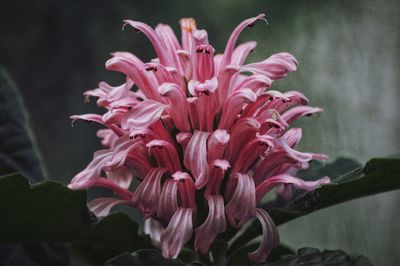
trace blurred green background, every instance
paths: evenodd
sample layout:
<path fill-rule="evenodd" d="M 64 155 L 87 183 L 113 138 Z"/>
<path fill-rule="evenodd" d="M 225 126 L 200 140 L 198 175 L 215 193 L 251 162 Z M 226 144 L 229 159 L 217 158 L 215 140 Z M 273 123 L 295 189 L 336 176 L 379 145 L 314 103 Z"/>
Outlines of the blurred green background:
<path fill-rule="evenodd" d="M 323 107 L 326 112 L 296 124 L 303 127 L 304 138 L 299 149 L 327 153 L 330 157 L 349 156 L 365 162 L 368 158 L 399 153 L 400 109 L 400 54 L 400 2 L 395 0 L 348 1 L 286 0 L 252 1 L 187 1 L 181 0 L 161 1 L 64 1 L 38 0 L 34 1 L 2 0 L 0 4 L 0 63 L 6 67 L 19 86 L 30 114 L 31 122 L 45 163 L 48 178 L 66 183 L 88 163 L 99 144 L 95 136 L 96 125 L 78 124 L 72 129 L 69 115 L 98 111 L 94 101 L 84 105 L 82 91 L 96 87 L 102 79 L 117 85 L 124 77 L 104 70 L 104 63 L 112 51 L 125 50 L 135 53 L 146 62 L 156 56 L 146 37 L 130 29 L 121 30 L 122 20 L 126 18 L 143 21 L 153 26 L 159 22 L 170 24 L 178 33 L 178 20 L 182 17 L 195 17 L 199 28 L 208 29 L 210 41 L 218 51 L 222 52 L 232 30 L 243 19 L 266 12 L 269 26 L 259 23 L 253 29 L 244 31 L 240 41 L 257 40 L 258 46 L 251 59 L 263 59 L 276 52 L 286 51 L 295 55 L 300 62 L 298 71 L 285 80 L 275 83 L 275 90 L 301 90 L 310 100 L 312 105 Z M 339 205 L 294 221 L 280 228 L 282 241 L 295 248 L 306 246 L 331 249 L 339 249 L 368 256 L 375 265 L 400 265 L 399 192 L 392 192 Z"/>

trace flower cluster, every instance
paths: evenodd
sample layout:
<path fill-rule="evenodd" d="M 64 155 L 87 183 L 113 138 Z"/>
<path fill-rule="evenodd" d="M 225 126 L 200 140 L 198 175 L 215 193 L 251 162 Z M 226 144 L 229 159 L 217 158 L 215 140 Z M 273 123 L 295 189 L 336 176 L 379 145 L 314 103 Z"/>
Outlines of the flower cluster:
<path fill-rule="evenodd" d="M 300 117 L 322 111 L 321 109 L 307 106 L 308 100 L 303 94 L 293 91 L 283 93 L 270 89 L 274 81 L 285 77 L 297 69 L 297 60 L 289 53 L 277 53 L 260 62 L 246 64 L 245 60 L 257 44 L 252 41 L 235 46 L 239 35 L 245 28 L 253 26 L 256 21 L 264 20 L 264 13 L 239 23 L 230 36 L 223 54 L 215 54 L 215 49 L 209 44 L 207 31 L 197 29 L 194 19 L 186 18 L 180 21 L 182 35 L 180 43 L 170 27 L 161 23 L 154 29 L 141 22 L 126 20 L 126 24 L 145 34 L 154 47 L 157 57 L 146 64 L 129 52 L 115 52 L 106 63 L 106 69 L 123 73 L 126 77 L 126 82 L 116 88 L 102 81 L 97 89 L 86 91 L 83 95 L 98 97 L 97 104 L 107 110 L 104 115 L 93 114 L 75 115 L 70 118 L 96 122 L 106 126 L 96 133 L 105 148 L 94 153 L 93 159 L 85 169 L 74 177 L 68 187 L 75 189 L 85 189 L 95 185 L 111 189 L 115 194 L 116 198 L 98 198 L 88 204 L 90 209 L 99 216 L 107 215 L 111 208 L 117 204 L 127 204 L 135 207 L 143 214 L 145 221 L 145 231 L 161 249 L 164 257 L 175 258 L 185 244 L 194 236 L 194 247 L 197 252 L 207 253 L 215 238 L 229 227 L 239 228 L 255 216 L 261 223 L 263 230 L 263 241 L 257 250 L 248 255 L 254 261 L 262 261 L 279 242 L 279 235 L 272 220 L 264 209 L 256 207 L 265 195 L 277 187 L 281 193 L 287 186 L 305 190 L 312 189 L 320 184 L 329 182 L 329 178 L 306 182 L 294 176 L 297 170 L 307 168 L 310 160 L 325 160 L 326 156 L 320 154 L 304 153 L 294 150 L 301 137 L 301 128 L 289 128 L 289 124 Z M 133 177 L 140 181 L 135 190 L 131 192 Z"/>

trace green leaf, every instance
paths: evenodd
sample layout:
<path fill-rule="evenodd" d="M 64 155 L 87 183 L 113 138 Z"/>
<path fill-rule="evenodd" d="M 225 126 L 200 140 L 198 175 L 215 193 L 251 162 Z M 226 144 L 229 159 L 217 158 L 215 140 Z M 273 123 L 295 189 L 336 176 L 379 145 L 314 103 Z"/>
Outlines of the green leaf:
<path fill-rule="evenodd" d="M 233 266 L 247 265 L 251 265 L 252 263 L 249 259 L 248 254 L 249 252 L 253 252 L 254 251 L 259 247 L 261 240 L 257 239 L 257 240 L 247 244 L 238 249 L 235 253 L 230 256 L 229 257 L 229 261 L 228 265 Z M 272 250 L 270 254 L 267 259 L 267 262 L 273 262 L 278 261 L 281 257 L 295 254 L 295 251 L 283 244 L 280 244 L 279 246 Z"/>
<path fill-rule="evenodd" d="M 299 266 L 301 265 L 316 266 L 373 266 L 365 257 L 361 256 L 350 256 L 344 252 L 340 250 L 331 251 L 329 250 L 320 251 L 314 248 L 303 248 L 299 249 L 296 255 L 292 255 L 286 256 L 282 258 L 278 262 L 258 264 L 256 265 L 271 266 Z"/>
<path fill-rule="evenodd" d="M 184 264 L 178 260 L 169 259 L 165 259 L 158 250 L 152 249 L 148 249 L 146 250 L 139 250 L 133 253 L 125 253 L 121 255 L 106 262 L 104 266 L 182 266 L 188 264 Z"/>
<path fill-rule="evenodd" d="M 279 225 L 312 212 L 347 201 L 358 198 L 388 191 L 395 190 L 400 188 L 400 158 L 376 158 L 371 160 L 362 168 L 357 168 L 347 174 L 334 177 L 331 183 L 320 187 L 312 191 L 304 193 L 289 203 L 285 207 L 268 210 L 268 212 L 274 221 L 276 225 Z M 260 235 L 262 231 L 260 224 L 253 221 L 249 227 L 229 246 L 229 252 L 233 252 L 242 246 Z M 341 172 L 341 165 L 335 161 L 335 163 L 327 165 L 319 170 L 319 172 L 324 171 L 324 168 L 328 168 L 333 173 Z M 332 165 L 336 165 L 338 171 L 333 171 Z"/>
<path fill-rule="evenodd" d="M 43 170 L 41 167 L 39 155 L 34 146 L 33 136 L 32 135 L 29 126 L 26 112 L 17 88 L 6 71 L 0 66 L 0 175 L 9 174 L 15 172 L 21 172 L 32 181 L 37 182 L 41 181 L 43 178 Z"/>
<path fill-rule="evenodd" d="M 30 187 L 27 180 L 19 174 L 13 174 L 0 178 L 0 193 L 2 197 L 0 203 L 0 212 L 2 216 L 0 220 L 0 242 L 15 242 L 38 241 L 66 242 L 70 243 L 105 247 L 123 252 L 136 250 L 140 248 L 152 247 L 149 241 L 137 235 L 138 225 L 126 215 L 122 213 L 116 213 L 99 220 L 90 212 L 86 206 L 87 195 L 85 191 L 73 191 L 58 183 L 47 181 Z"/>
<path fill-rule="evenodd" d="M 223 239 L 215 239 L 210 249 L 213 260 L 213 265 L 220 266 L 226 266 L 227 264 L 226 252 L 227 244 Z"/>

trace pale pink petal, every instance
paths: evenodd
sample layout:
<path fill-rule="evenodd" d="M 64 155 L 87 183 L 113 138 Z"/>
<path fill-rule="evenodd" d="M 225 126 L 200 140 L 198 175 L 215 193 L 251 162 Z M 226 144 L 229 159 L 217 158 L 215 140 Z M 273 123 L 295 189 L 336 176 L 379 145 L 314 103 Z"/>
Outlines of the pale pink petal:
<path fill-rule="evenodd" d="M 115 144 L 115 143 L 119 137 L 111 130 L 109 129 L 99 129 L 96 134 L 101 140 L 101 144 L 106 147 L 109 148 L 113 148 Z"/>
<path fill-rule="evenodd" d="M 304 116 L 310 116 L 315 113 L 322 112 L 323 110 L 322 108 L 305 106 L 299 106 L 291 109 L 282 114 L 282 118 L 289 124 L 301 117 Z"/>
<path fill-rule="evenodd" d="M 193 72 L 192 79 L 197 80 L 201 82 L 204 82 L 213 78 L 214 74 L 214 57 L 215 49 L 210 45 L 206 44 L 202 44 L 195 47 L 195 53 L 193 57 Z"/>
<path fill-rule="evenodd" d="M 181 49 L 181 47 L 179 43 L 175 34 L 170 26 L 163 24 L 158 24 L 155 29 L 155 31 L 159 38 L 161 42 L 163 42 L 166 48 L 166 52 L 168 53 L 168 56 L 173 64 L 174 68 L 175 67 L 180 71 L 178 72 L 183 73 L 182 68 L 180 64 L 180 60 L 177 54 L 176 55 L 176 51 Z"/>
<path fill-rule="evenodd" d="M 218 195 L 211 195 L 206 197 L 208 204 L 209 209 L 207 218 L 203 224 L 198 227 L 195 231 L 195 240 L 194 245 L 196 252 L 200 252 L 206 255 L 208 251 L 213 241 L 214 241 L 218 234 L 224 232 L 226 229 L 226 223 L 224 207 L 224 202 L 222 196 Z"/>
<path fill-rule="evenodd" d="M 245 65 L 241 68 L 241 71 L 248 71 L 253 73 L 265 75 L 274 80 L 283 78 L 287 76 L 289 72 L 297 71 L 297 60 L 291 55 L 287 53 L 279 53 L 273 55 L 265 60 L 261 62 L 253 63 Z"/>
<path fill-rule="evenodd" d="M 131 183 L 133 178 L 133 173 L 126 167 L 122 167 L 112 172 L 106 172 L 107 178 L 111 180 L 117 184 L 121 187 L 125 189 L 129 189 Z"/>
<path fill-rule="evenodd" d="M 330 184 L 330 177 L 324 177 L 320 179 L 313 181 L 305 181 L 299 178 L 289 175 L 283 174 L 281 175 L 277 175 L 269 178 L 265 180 L 256 187 L 256 201 L 259 202 L 265 194 L 269 192 L 273 187 L 283 184 L 292 184 L 297 188 L 303 190 L 312 190 L 324 184 Z"/>
<path fill-rule="evenodd" d="M 191 131 L 190 122 L 189 123 L 188 104 L 186 98 L 186 96 L 181 88 L 177 85 L 173 83 L 165 83 L 159 87 L 158 90 L 161 96 L 166 97 L 168 100 L 170 105 L 171 115 L 174 121 L 177 128 L 181 131 L 187 132 Z"/>
<path fill-rule="evenodd" d="M 190 170 L 193 176 L 196 181 L 195 185 L 197 189 L 199 189 L 205 186 L 208 180 L 208 173 L 207 150 L 207 141 L 209 134 L 208 132 L 199 131 L 195 131 L 186 149 L 184 156 L 184 164 L 186 168 Z"/>
<path fill-rule="evenodd" d="M 109 161 L 113 153 L 110 149 L 106 149 L 104 150 L 100 150 L 94 153 L 93 159 L 85 169 L 76 175 L 74 177 L 71 181 L 68 187 L 72 189 L 85 189 L 92 185 L 100 176 L 101 171 L 105 163 Z"/>
<path fill-rule="evenodd" d="M 162 233 L 160 238 L 161 242 L 162 253 L 165 258 L 176 258 L 179 254 L 184 244 L 190 240 L 193 232 L 192 209 L 188 208 L 179 208 L 175 213 L 172 218 L 167 227 Z"/>
<path fill-rule="evenodd" d="M 133 108 L 123 117 L 122 122 L 122 126 L 124 129 L 137 128 L 146 128 L 155 122 L 160 119 L 161 115 L 166 107 L 165 105 L 159 102 L 151 100 L 146 100 L 136 105 L 134 108 Z"/>
<path fill-rule="evenodd" d="M 111 208 L 119 204 L 126 203 L 128 203 L 124 200 L 121 200 L 113 198 L 96 198 L 88 203 L 88 207 L 90 211 L 94 213 L 97 217 L 102 217 L 107 216 L 110 212 Z"/>
<path fill-rule="evenodd" d="M 248 254 L 250 259 L 255 262 L 264 262 L 272 250 L 278 246 L 280 241 L 279 234 L 277 229 L 273 221 L 266 211 L 257 207 L 256 214 L 256 218 L 260 221 L 262 228 L 263 232 L 263 236 L 261 244 L 257 250 Z"/>
<path fill-rule="evenodd" d="M 257 44 L 255 41 L 251 41 L 238 45 L 233 52 L 231 63 L 231 64 L 236 65 L 243 65 L 245 61 L 248 56 L 255 48 Z"/>
<path fill-rule="evenodd" d="M 72 119 L 72 126 L 73 126 L 75 121 L 78 120 L 83 120 L 87 122 L 87 123 L 94 122 L 104 125 L 105 124 L 101 115 L 95 114 L 85 114 L 81 115 L 73 115 L 69 117 Z"/>

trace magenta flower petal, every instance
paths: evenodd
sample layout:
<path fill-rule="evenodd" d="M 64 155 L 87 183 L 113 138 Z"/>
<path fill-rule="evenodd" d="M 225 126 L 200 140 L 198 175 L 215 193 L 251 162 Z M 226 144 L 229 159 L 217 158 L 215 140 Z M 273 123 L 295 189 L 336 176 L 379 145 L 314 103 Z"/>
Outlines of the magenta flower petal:
<path fill-rule="evenodd" d="M 258 208 L 256 210 L 256 218 L 260 221 L 262 228 L 263 232 L 263 236 L 261 244 L 257 250 L 248 254 L 250 259 L 255 262 L 261 262 L 265 261 L 268 256 L 273 249 L 279 245 L 279 234 L 277 229 L 273 221 L 265 210 Z"/>
<path fill-rule="evenodd" d="M 196 251 L 206 254 L 208 251 L 212 243 L 219 233 L 225 232 L 226 228 L 226 223 L 224 207 L 224 202 L 222 196 L 218 195 L 209 195 L 211 196 L 206 196 L 208 204 L 209 209 L 208 214 L 206 221 L 195 230 L 196 235 L 194 245 Z"/>
<path fill-rule="evenodd" d="M 179 208 L 175 213 L 169 223 L 166 229 L 162 232 L 161 237 L 161 243 L 162 253 L 164 257 L 169 258 L 176 258 L 180 252 L 184 244 L 189 241 L 191 237 L 193 232 L 192 209 L 188 208 Z"/>

